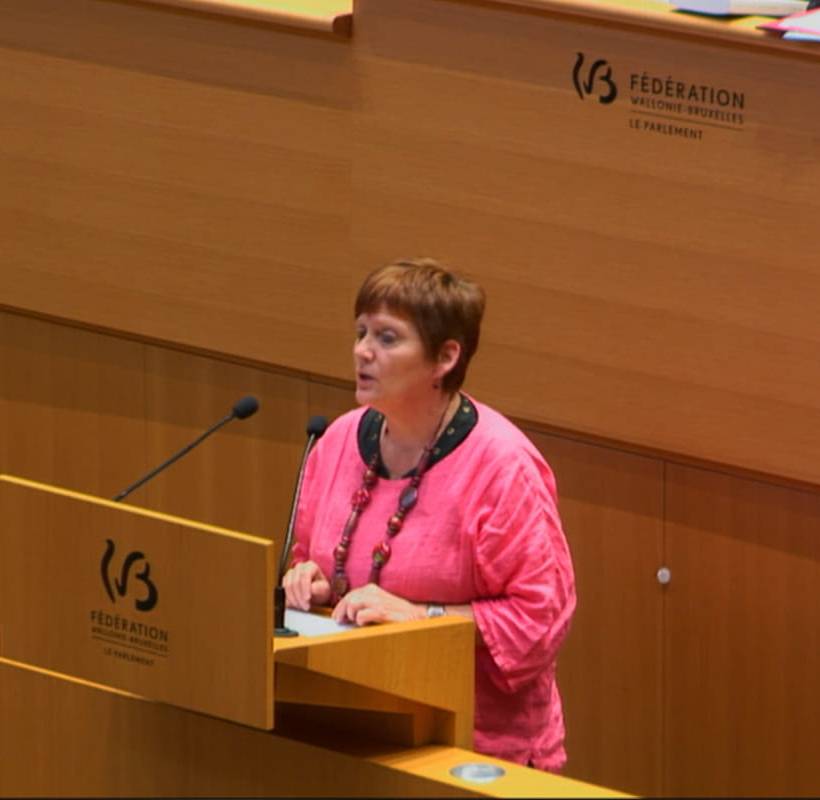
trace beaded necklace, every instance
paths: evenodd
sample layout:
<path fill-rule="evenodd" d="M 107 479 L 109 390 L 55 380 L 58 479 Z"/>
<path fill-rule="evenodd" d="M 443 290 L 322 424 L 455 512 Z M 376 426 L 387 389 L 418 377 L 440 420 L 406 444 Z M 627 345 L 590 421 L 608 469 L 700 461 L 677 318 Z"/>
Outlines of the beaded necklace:
<path fill-rule="evenodd" d="M 408 485 L 401 491 L 396 511 L 387 522 L 385 538 L 373 549 L 369 582 L 379 585 L 381 570 L 389 560 L 392 552 L 390 542 L 401 530 L 405 518 L 417 502 L 421 480 L 429 465 L 434 446 L 450 406 L 449 402 L 444 410 L 430 442 L 425 447 Z M 331 604 L 335 605 L 350 589 L 345 567 L 353 534 L 358 524 L 359 518 L 370 501 L 373 489 L 378 481 L 378 471 L 381 451 L 377 450 L 368 463 L 364 473 L 361 487 L 354 493 L 351 503 L 351 512 L 345 524 L 339 543 L 334 549 L 334 574 L 331 583 Z"/>

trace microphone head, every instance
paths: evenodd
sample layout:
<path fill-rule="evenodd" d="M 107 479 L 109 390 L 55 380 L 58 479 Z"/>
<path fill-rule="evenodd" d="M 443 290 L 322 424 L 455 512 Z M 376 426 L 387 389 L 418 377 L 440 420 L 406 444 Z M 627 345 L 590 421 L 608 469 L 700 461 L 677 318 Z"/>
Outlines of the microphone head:
<path fill-rule="evenodd" d="M 314 416 L 309 419 L 306 429 L 307 436 L 312 436 L 318 439 L 323 435 L 328 425 L 327 419 L 322 416 Z"/>
<path fill-rule="evenodd" d="M 232 411 L 233 417 L 240 419 L 245 419 L 253 415 L 259 409 L 259 401 L 253 396 L 249 395 L 242 398 L 234 404 Z"/>

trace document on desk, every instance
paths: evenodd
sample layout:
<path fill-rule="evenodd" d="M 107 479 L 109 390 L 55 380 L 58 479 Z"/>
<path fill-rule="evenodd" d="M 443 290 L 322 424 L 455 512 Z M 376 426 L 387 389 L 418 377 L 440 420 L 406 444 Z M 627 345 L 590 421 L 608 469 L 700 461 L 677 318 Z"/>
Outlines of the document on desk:
<path fill-rule="evenodd" d="M 329 616 L 292 609 L 285 609 L 285 626 L 304 636 L 316 636 L 338 633 L 355 628 L 352 623 L 337 623 Z"/>
<path fill-rule="evenodd" d="M 806 37 L 802 40 L 809 40 L 815 36 L 820 36 L 820 8 L 806 12 L 794 14 L 775 21 L 769 22 L 756 26 L 761 29 L 783 33 L 792 33 L 802 34 Z"/>
<path fill-rule="evenodd" d="M 807 0 L 670 0 L 670 4 L 675 10 L 713 16 L 771 16 L 780 17 L 805 11 L 807 7 Z"/>

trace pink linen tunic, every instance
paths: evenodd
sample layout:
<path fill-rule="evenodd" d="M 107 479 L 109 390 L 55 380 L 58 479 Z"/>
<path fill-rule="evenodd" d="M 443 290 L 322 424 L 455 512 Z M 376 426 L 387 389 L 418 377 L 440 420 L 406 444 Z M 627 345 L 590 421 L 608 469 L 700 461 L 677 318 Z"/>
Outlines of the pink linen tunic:
<path fill-rule="evenodd" d="M 555 481 L 548 465 L 526 436 L 498 412 L 473 400 L 478 413 L 477 424 L 462 443 L 428 470 L 421 482 L 419 500 L 391 542 L 392 556 L 381 572 L 382 589 L 418 603 L 470 604 L 485 645 L 476 651 L 476 710 L 474 747 L 480 752 L 555 772 L 565 764 L 563 711 L 555 679 L 556 655 L 568 629 L 575 606 L 574 574 L 556 505 Z M 309 457 L 297 515 L 293 563 L 313 559 L 329 579 L 333 573 L 333 552 L 350 511 L 352 494 L 361 486 L 365 466 L 358 448 L 357 433 L 364 407 L 341 416 L 330 426 Z M 410 479 L 379 480 L 353 534 L 346 567 L 352 589 L 368 583 L 372 549 L 385 537 L 387 520 L 396 511 L 399 495 Z"/>

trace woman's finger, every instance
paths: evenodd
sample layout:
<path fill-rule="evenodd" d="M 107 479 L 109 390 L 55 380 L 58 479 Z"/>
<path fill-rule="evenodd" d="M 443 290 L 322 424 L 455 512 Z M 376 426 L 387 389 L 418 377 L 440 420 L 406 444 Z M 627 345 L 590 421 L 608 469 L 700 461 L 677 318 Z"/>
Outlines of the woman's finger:
<path fill-rule="evenodd" d="M 356 625 L 361 626 L 369 624 L 382 622 L 386 621 L 386 615 L 382 609 L 371 607 L 364 607 L 359 610 L 355 616 L 355 620 Z"/>
<path fill-rule="evenodd" d="M 308 610 L 310 607 L 311 591 L 311 586 L 315 570 L 313 569 L 314 565 L 307 563 L 302 565 L 302 568 L 299 574 L 299 590 L 298 594 L 299 602 L 299 607 L 303 610 Z"/>
<path fill-rule="evenodd" d="M 291 569 L 283 576 L 282 585 L 285 592 L 286 607 L 293 607 L 295 601 L 293 587 L 293 570 Z"/>
<path fill-rule="evenodd" d="M 331 616 L 334 621 L 338 623 L 347 622 L 347 597 L 342 597 L 333 610 Z"/>
<path fill-rule="evenodd" d="M 361 609 L 365 607 L 366 603 L 356 596 L 348 601 L 346 611 L 345 610 L 346 621 L 355 623 L 357 615 Z"/>

